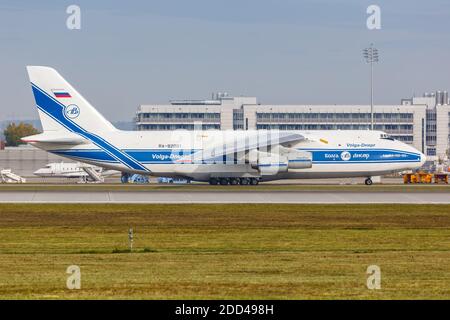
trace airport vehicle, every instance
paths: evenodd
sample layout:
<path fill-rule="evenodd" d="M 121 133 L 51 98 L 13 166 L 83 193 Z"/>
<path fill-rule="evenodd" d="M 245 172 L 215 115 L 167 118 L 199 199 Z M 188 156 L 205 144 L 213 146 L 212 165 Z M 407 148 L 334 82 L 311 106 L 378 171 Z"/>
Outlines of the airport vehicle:
<path fill-rule="evenodd" d="M 134 174 L 129 177 L 129 181 L 130 183 L 139 184 L 147 184 L 149 183 L 149 179 L 148 176 L 138 174 Z"/>
<path fill-rule="evenodd" d="M 417 172 L 415 173 L 409 173 L 403 174 L 403 180 L 404 184 L 413 184 L 417 183 L 426 184 L 437 183 L 435 184 L 441 183 L 448 184 L 449 178 L 449 174 L 447 173 L 433 173 L 421 172 Z"/>
<path fill-rule="evenodd" d="M 11 169 L 4 169 L 0 170 L 0 179 L 2 183 L 25 183 L 26 181 L 26 179 L 14 173 L 13 173 Z"/>
<path fill-rule="evenodd" d="M 74 163 L 60 162 L 56 162 L 54 163 L 50 163 L 43 167 L 35 171 L 33 174 L 40 177 L 49 178 L 77 178 L 84 182 L 103 182 L 105 176 L 110 176 L 119 173 L 114 170 L 105 170 L 101 167 L 98 167 L 91 165 L 79 162 Z"/>
<path fill-rule="evenodd" d="M 138 174 L 182 178 L 195 181 L 204 181 L 214 185 L 257 184 L 261 181 L 284 179 L 364 177 L 367 185 L 373 184 L 371 177 L 407 170 L 417 169 L 425 163 L 426 156 L 409 145 L 393 139 L 383 132 L 377 131 L 294 131 L 256 130 L 222 131 L 218 130 L 204 131 L 122 131 L 117 129 L 107 120 L 86 100 L 55 70 L 49 67 L 29 66 L 27 68 L 44 133 L 23 138 L 22 140 L 40 148 L 61 156 L 110 169 L 122 171 L 124 175 Z"/>

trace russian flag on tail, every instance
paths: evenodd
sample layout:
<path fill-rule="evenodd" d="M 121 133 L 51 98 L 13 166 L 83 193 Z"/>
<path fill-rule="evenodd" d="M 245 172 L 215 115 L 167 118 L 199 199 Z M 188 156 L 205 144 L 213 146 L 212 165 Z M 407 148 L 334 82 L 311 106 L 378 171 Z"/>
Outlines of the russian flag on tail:
<path fill-rule="evenodd" d="M 53 93 L 56 98 L 71 98 L 71 96 L 66 90 L 62 89 L 56 89 L 52 90 Z"/>

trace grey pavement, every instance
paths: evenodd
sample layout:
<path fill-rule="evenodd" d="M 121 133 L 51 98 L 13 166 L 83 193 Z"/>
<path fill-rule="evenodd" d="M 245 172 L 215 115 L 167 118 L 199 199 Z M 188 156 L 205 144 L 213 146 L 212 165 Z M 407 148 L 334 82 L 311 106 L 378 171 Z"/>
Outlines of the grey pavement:
<path fill-rule="evenodd" d="M 338 192 L 278 191 L 202 191 L 93 191 L 89 192 L 77 191 L 0 191 L 0 203 L 175 203 L 300 203 L 321 203 L 338 204 L 371 203 L 440 204 L 450 204 L 450 193 L 442 192 Z"/>

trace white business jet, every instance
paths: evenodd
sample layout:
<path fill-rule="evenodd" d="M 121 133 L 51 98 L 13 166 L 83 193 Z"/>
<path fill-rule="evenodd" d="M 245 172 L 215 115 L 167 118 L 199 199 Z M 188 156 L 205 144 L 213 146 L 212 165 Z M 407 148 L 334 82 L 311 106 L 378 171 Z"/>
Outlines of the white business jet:
<path fill-rule="evenodd" d="M 103 182 L 105 177 L 120 173 L 118 171 L 112 170 L 104 170 L 103 168 L 78 162 L 75 163 L 71 162 L 55 162 L 53 163 L 49 163 L 43 167 L 35 171 L 33 174 L 40 177 L 47 178 L 77 178 L 84 182 Z"/>

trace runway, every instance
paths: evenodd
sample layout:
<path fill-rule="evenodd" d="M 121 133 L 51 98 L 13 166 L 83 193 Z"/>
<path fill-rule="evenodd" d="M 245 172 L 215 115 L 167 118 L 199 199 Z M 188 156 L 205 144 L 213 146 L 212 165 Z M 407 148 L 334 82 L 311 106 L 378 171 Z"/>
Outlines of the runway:
<path fill-rule="evenodd" d="M 392 204 L 396 203 L 411 204 L 450 204 L 450 194 L 446 192 L 325 192 L 291 191 L 149 191 L 71 191 L 1 191 L 0 196 L 0 203 L 164 203 L 171 204 L 204 203 L 279 203 L 302 204 L 350 204 L 379 203 Z"/>

